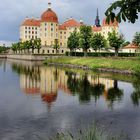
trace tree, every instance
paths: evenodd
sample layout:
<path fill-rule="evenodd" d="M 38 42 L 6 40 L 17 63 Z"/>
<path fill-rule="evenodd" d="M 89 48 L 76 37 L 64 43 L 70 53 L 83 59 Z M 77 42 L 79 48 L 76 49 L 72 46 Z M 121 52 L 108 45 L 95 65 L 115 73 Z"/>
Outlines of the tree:
<path fill-rule="evenodd" d="M 109 32 L 108 34 L 108 38 L 109 44 L 111 47 L 115 48 L 115 56 L 118 56 L 118 51 L 121 46 L 123 43 L 124 42 L 123 35 L 118 35 L 118 33 L 116 33 L 113 29 L 113 32 Z"/>
<path fill-rule="evenodd" d="M 35 46 L 34 41 L 34 39 L 31 39 L 29 42 L 30 48 L 32 49 L 32 53 L 34 53 Z"/>
<path fill-rule="evenodd" d="M 119 22 L 123 21 L 121 20 L 125 21 L 127 20 L 132 23 L 136 23 L 134 22 L 138 19 L 138 15 L 140 11 L 140 0 L 118 0 L 112 4 L 111 5 L 106 11 L 105 14 L 107 17 L 108 24 L 110 21 L 114 21 L 115 18 L 118 22 Z"/>
<path fill-rule="evenodd" d="M 39 51 L 37 52 L 40 53 L 41 45 L 41 39 L 36 39 L 34 40 L 34 44 L 35 48 Z"/>
<path fill-rule="evenodd" d="M 17 43 L 13 43 L 11 49 L 15 52 L 13 53 L 17 53 L 17 49 L 18 47 Z"/>
<path fill-rule="evenodd" d="M 28 52 L 29 54 L 30 46 L 30 41 L 25 41 L 25 45 Z"/>
<path fill-rule="evenodd" d="M 77 48 L 78 48 L 79 44 L 79 35 L 76 30 L 72 33 L 71 34 L 68 39 L 67 44 L 67 45 L 70 50 L 70 52 L 74 51 L 75 49 L 75 53 Z"/>
<path fill-rule="evenodd" d="M 60 48 L 58 39 L 55 39 L 54 42 L 54 46 L 53 47 L 56 51 L 56 55 L 58 52 L 59 47 Z"/>
<path fill-rule="evenodd" d="M 134 38 L 132 42 L 136 45 L 140 47 L 140 32 L 136 32 L 134 36 Z"/>
<path fill-rule="evenodd" d="M 130 43 L 131 42 L 127 41 L 123 43 L 122 46 L 123 47 L 124 47 L 130 44 Z"/>
<path fill-rule="evenodd" d="M 84 25 L 80 27 L 80 35 L 79 44 L 82 49 L 83 47 L 84 55 L 85 56 L 87 56 L 87 51 L 90 47 L 90 41 L 92 34 L 92 30 L 91 26 L 88 26 Z"/>
<path fill-rule="evenodd" d="M 104 35 L 103 37 L 100 33 L 96 33 L 92 35 L 90 42 L 90 45 L 96 52 L 99 48 L 99 50 L 104 47 L 106 46 L 106 41 L 104 37 Z"/>

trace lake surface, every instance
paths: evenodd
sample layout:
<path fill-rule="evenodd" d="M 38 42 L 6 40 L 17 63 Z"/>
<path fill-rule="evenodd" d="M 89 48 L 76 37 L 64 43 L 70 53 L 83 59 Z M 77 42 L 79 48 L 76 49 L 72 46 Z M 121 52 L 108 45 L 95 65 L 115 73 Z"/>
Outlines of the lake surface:
<path fill-rule="evenodd" d="M 140 139 L 140 104 L 139 106 L 140 98 L 140 78 L 124 75 L 96 74 L 89 71 L 87 72 L 75 70 L 44 66 L 39 63 L 10 60 L 4 60 L 0 60 L 0 140 L 36 140 L 41 139 L 45 140 L 49 137 L 56 135 L 57 132 L 69 132 L 76 133 L 80 129 L 90 127 L 95 121 L 108 133 L 112 135 L 125 134 L 129 136 L 129 138 L 137 140 Z"/>

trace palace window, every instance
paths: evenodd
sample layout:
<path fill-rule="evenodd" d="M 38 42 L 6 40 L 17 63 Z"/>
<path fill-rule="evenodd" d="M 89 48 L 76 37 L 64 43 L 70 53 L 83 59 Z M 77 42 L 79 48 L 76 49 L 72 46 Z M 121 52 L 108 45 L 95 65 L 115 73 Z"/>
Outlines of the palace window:
<path fill-rule="evenodd" d="M 62 31 L 59 33 L 62 34 Z"/>
<path fill-rule="evenodd" d="M 53 31 L 53 28 L 51 28 L 51 31 Z"/>
<path fill-rule="evenodd" d="M 53 23 L 51 23 L 51 26 L 53 26 Z"/>
<path fill-rule="evenodd" d="M 54 53 L 54 50 L 52 50 L 52 53 Z"/>
<path fill-rule="evenodd" d="M 45 26 L 47 26 L 47 23 L 45 23 Z"/>

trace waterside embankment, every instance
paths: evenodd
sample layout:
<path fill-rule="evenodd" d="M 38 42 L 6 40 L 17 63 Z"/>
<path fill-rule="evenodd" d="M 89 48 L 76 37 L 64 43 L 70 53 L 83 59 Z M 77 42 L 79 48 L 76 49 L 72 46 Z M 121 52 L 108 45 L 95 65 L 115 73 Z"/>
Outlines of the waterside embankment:
<path fill-rule="evenodd" d="M 136 58 L 135 59 L 127 58 L 111 58 L 97 57 L 99 58 L 93 57 L 95 58 L 87 57 L 61 57 L 61 58 L 54 59 L 56 58 L 50 59 L 48 59 L 44 62 L 49 65 L 54 65 L 58 66 L 63 67 L 77 68 L 87 70 L 92 70 L 102 72 L 120 73 L 121 74 L 140 74 L 140 60 Z"/>

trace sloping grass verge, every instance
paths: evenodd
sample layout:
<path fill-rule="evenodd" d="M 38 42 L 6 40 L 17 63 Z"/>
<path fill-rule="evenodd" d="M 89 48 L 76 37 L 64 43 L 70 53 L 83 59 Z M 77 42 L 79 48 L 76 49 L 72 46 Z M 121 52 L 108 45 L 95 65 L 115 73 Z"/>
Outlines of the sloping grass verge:
<path fill-rule="evenodd" d="M 62 57 L 54 59 L 49 59 L 44 62 L 48 64 L 50 63 L 65 64 L 70 64 L 80 66 L 86 66 L 94 70 L 97 70 L 102 68 L 103 69 L 111 69 L 123 71 L 125 70 L 139 74 L 140 74 L 140 60 L 138 59 L 134 59 L 124 58 L 126 59 L 118 58 L 120 59 L 116 58 L 109 58 L 99 57 L 97 58 L 93 57 L 95 58 L 87 57 Z"/>

